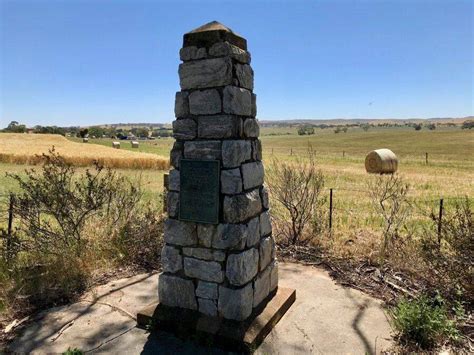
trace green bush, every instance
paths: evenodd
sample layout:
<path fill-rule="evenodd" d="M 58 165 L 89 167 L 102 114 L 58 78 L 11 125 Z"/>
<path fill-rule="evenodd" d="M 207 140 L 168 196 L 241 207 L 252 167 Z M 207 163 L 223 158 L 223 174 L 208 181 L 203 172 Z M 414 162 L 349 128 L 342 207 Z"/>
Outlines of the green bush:
<path fill-rule="evenodd" d="M 11 239 L 14 243 L 4 243 L 4 231 L 0 230 L 0 312 L 13 315 L 19 312 L 27 313 L 29 309 L 38 309 L 72 300 L 88 287 L 92 275 L 98 271 L 106 270 L 117 265 L 124 266 L 130 265 L 156 269 L 160 258 L 162 222 L 162 215 L 154 206 L 144 205 L 140 182 L 134 182 L 109 169 L 105 169 L 97 164 L 93 169 L 78 171 L 64 160 L 56 151 L 44 155 L 41 169 L 28 171 L 24 174 L 8 174 L 18 183 L 19 191 L 15 196 L 14 212 L 15 224 Z"/>
<path fill-rule="evenodd" d="M 406 344 L 413 344 L 423 349 L 429 349 L 446 340 L 456 340 L 459 335 L 458 331 L 455 326 L 455 322 L 449 318 L 448 311 L 443 299 L 438 296 L 433 298 L 423 295 L 416 299 L 412 300 L 402 299 L 392 311 L 393 324 L 398 332 L 401 341 Z"/>

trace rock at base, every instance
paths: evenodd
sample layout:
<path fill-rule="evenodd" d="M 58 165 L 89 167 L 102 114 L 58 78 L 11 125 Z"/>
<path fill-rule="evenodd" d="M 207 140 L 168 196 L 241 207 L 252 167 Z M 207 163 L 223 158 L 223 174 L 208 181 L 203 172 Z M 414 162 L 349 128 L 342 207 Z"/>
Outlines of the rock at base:
<path fill-rule="evenodd" d="M 252 313 L 253 297 L 253 291 L 252 284 L 250 283 L 244 287 L 239 289 L 232 289 L 221 286 L 219 288 L 219 294 L 218 307 L 219 315 L 227 319 L 242 321 L 246 319 Z"/>
<path fill-rule="evenodd" d="M 185 308 L 193 310 L 197 310 L 197 304 L 194 292 L 194 286 L 193 282 L 176 276 L 165 274 L 160 274 L 159 279 L 159 299 L 161 303 L 167 306 Z"/>

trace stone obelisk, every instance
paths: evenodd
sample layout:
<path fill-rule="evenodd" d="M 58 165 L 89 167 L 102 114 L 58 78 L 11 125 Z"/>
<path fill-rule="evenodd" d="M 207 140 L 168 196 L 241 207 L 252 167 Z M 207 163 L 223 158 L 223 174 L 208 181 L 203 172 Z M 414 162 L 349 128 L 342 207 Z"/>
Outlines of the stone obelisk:
<path fill-rule="evenodd" d="M 278 292 L 278 269 L 269 210 L 268 194 L 264 184 L 264 169 L 258 123 L 256 119 L 256 96 L 253 92 L 254 77 L 246 40 L 218 22 L 211 22 L 184 35 L 183 47 L 180 51 L 179 77 L 181 90 L 176 93 L 173 131 L 175 142 L 170 155 L 172 169 L 169 174 L 167 198 L 167 218 L 164 225 L 164 246 L 162 252 L 163 273 L 159 277 L 159 297 L 160 305 L 177 310 L 191 310 L 205 317 L 242 322 L 257 317 Z M 281 301 L 279 318 L 294 300 L 294 291 L 284 297 L 287 308 Z"/>

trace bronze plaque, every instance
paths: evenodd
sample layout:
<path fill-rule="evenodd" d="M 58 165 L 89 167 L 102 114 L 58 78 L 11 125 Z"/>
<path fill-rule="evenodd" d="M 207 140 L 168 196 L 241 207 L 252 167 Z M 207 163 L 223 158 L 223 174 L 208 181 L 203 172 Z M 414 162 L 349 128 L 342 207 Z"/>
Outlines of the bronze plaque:
<path fill-rule="evenodd" d="M 215 224 L 219 223 L 219 202 L 220 172 L 220 162 L 216 160 L 208 160 L 180 159 L 180 187 L 179 218 L 180 220 L 204 223 Z"/>

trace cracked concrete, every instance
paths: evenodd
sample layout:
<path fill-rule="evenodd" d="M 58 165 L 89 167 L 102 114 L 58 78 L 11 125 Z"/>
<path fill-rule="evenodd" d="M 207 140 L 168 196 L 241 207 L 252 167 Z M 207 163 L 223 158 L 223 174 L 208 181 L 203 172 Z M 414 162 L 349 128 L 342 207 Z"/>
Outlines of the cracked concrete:
<path fill-rule="evenodd" d="M 10 346 L 9 350 L 16 353 L 61 353 L 69 348 L 78 348 L 85 352 L 106 352 L 134 354 L 169 353 L 199 354 L 220 353 L 218 349 L 197 346 L 190 341 L 183 341 L 165 332 L 148 333 L 144 330 L 136 328 L 135 316 L 140 309 L 157 300 L 157 274 L 142 274 L 130 278 L 113 281 L 98 287 L 85 295 L 80 302 L 50 309 L 41 313 Z M 290 263 L 280 263 L 280 286 L 294 288 L 298 291 L 296 302 L 284 316 L 257 350 L 256 354 L 290 354 L 379 353 L 392 345 L 390 325 L 379 301 L 372 298 L 358 291 L 337 285 L 324 270 L 317 268 Z"/>

